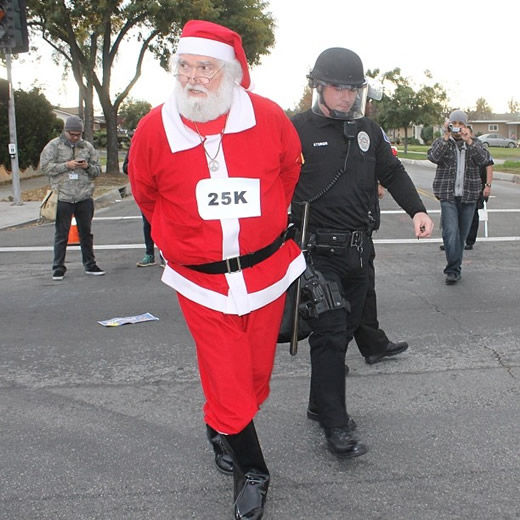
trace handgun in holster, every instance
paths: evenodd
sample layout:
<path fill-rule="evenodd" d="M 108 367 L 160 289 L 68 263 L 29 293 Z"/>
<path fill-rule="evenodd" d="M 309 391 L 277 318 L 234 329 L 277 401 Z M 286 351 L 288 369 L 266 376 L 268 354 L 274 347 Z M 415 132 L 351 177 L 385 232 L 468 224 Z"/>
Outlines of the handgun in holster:
<path fill-rule="evenodd" d="M 299 308 L 299 312 L 304 319 L 319 318 L 320 314 L 330 310 L 344 308 L 350 313 L 350 305 L 342 296 L 337 282 L 333 281 L 327 281 L 321 273 L 315 270 L 312 264 L 308 264 L 306 269 L 301 277 L 301 298 Z"/>

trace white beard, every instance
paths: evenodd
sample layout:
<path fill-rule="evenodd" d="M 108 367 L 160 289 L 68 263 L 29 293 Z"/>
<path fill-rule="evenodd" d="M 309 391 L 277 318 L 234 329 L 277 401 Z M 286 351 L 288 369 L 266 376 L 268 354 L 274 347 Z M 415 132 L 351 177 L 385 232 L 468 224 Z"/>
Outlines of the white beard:
<path fill-rule="evenodd" d="M 204 86 L 199 84 L 191 85 L 188 83 L 184 88 L 178 80 L 175 84 L 174 92 L 177 102 L 178 109 L 181 115 L 190 120 L 196 122 L 205 122 L 213 120 L 228 112 L 231 106 L 233 93 L 234 82 L 228 77 L 224 76 L 217 91 L 210 91 Z M 195 90 L 206 93 L 206 97 L 196 97 L 189 94 L 189 90 Z"/>

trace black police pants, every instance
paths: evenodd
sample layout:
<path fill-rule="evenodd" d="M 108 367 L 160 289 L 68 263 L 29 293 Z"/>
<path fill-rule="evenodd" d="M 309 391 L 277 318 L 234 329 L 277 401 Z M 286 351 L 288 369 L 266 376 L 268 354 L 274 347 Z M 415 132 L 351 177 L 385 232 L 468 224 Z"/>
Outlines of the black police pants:
<path fill-rule="evenodd" d="M 374 264 L 375 254 L 375 248 L 372 239 L 368 237 L 366 247 L 370 247 L 371 250 L 367 266 L 369 285 L 366 298 L 358 328 L 354 331 L 354 338 L 361 354 L 365 357 L 378 354 L 384 351 L 389 343 L 389 339 L 383 330 L 379 328 L 377 309 L 377 300 L 375 288 L 375 268 Z"/>
<path fill-rule="evenodd" d="M 338 285 L 343 297 L 349 302 L 351 309 L 349 313 L 343 308 L 324 312 L 318 318 L 307 321 L 313 332 L 309 338 L 311 365 L 310 402 L 318 409 L 321 424 L 325 428 L 329 428 L 346 426 L 348 421 L 345 390 L 345 357 L 348 344 L 359 324 L 369 285 L 368 271 L 366 267 L 370 253 L 370 246 L 360 253 L 357 248 L 347 248 L 343 254 L 335 256 L 312 256 L 315 269 L 321 272 L 327 281 L 335 281 Z"/>
<path fill-rule="evenodd" d="M 54 250 L 53 270 L 60 268 L 66 270 L 65 263 L 67 243 L 72 219 L 73 215 L 76 219 L 80 240 L 80 244 L 82 255 L 82 262 L 86 269 L 88 269 L 96 265 L 93 247 L 93 236 L 91 232 L 91 225 L 94 213 L 94 200 L 91 198 L 74 203 L 58 201 L 55 229 Z"/>

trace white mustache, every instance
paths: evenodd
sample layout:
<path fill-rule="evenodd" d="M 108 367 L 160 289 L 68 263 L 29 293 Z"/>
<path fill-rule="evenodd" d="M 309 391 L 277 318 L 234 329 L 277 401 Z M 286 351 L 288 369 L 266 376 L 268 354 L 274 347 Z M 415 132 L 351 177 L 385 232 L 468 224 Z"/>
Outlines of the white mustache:
<path fill-rule="evenodd" d="M 188 84 L 185 86 L 185 90 L 188 91 L 195 91 L 208 94 L 207 93 L 209 92 L 207 88 L 201 85 L 197 84 L 193 85 Z"/>
<path fill-rule="evenodd" d="M 176 95 L 179 112 L 184 116 L 191 120 L 199 122 L 203 122 L 212 120 L 225 113 L 229 110 L 232 102 L 233 92 L 233 81 L 224 77 L 217 91 L 213 91 L 199 84 L 187 84 L 183 86 L 180 82 L 176 82 L 174 89 Z M 196 96 L 195 93 L 204 93 L 204 96 Z"/>

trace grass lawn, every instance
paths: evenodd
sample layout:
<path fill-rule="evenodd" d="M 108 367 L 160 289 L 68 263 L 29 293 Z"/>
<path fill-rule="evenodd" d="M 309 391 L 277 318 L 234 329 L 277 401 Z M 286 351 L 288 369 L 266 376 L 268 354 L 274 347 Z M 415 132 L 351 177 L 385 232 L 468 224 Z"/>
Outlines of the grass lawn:
<path fill-rule="evenodd" d="M 514 174 L 520 174 L 520 148 L 508 148 L 490 147 L 489 151 L 493 158 L 507 161 L 503 164 L 497 165 L 494 167 L 497 171 L 513 173 Z M 422 160 L 427 160 L 427 152 L 430 146 L 416 145 L 409 145 L 407 154 L 404 153 L 404 146 L 400 145 L 398 148 L 399 158 Z"/>

